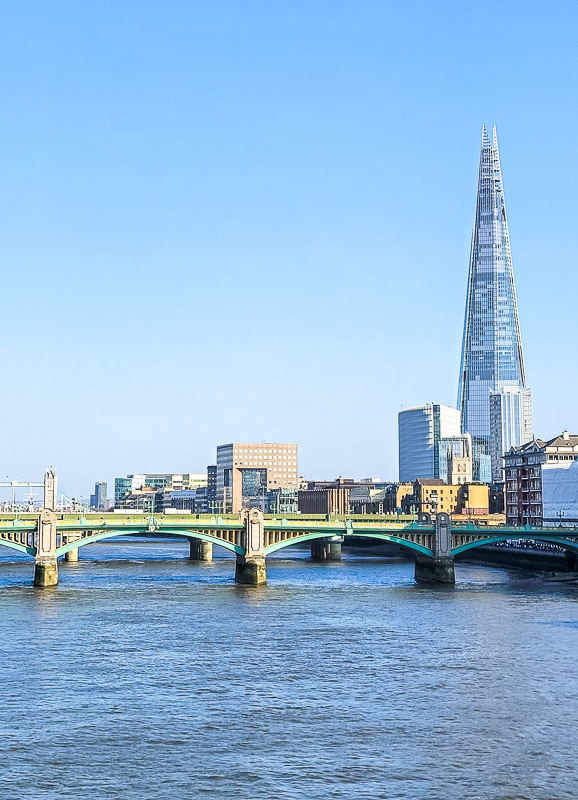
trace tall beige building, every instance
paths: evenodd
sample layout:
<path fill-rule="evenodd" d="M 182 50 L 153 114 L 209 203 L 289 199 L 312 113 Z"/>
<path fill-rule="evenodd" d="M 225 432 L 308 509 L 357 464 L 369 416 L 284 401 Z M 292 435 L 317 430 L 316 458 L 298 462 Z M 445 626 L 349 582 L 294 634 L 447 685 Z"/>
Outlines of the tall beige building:
<path fill-rule="evenodd" d="M 264 500 L 265 491 L 277 488 L 290 488 L 298 490 L 298 444 L 276 443 L 234 443 L 217 446 L 217 500 L 223 502 L 223 511 L 237 513 L 250 501 Z"/>

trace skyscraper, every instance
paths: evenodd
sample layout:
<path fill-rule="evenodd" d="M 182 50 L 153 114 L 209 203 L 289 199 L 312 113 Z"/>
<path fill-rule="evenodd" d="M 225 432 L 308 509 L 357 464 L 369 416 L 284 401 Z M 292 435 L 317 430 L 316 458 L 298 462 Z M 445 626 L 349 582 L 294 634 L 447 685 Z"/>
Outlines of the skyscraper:
<path fill-rule="evenodd" d="M 530 391 L 526 386 L 522 347 L 496 129 L 491 143 L 485 126 L 483 126 L 475 223 L 472 238 L 458 396 L 462 430 L 473 435 L 473 479 L 483 481 L 495 480 L 502 476 L 501 456 L 506 446 L 519 445 L 532 432 Z M 496 438 L 497 431 L 509 430 L 508 442 L 496 443 L 492 460 L 492 429 Z M 490 396 L 497 393 L 503 396 L 503 403 L 494 402 L 494 424 L 491 424 Z M 511 424 L 497 418 L 506 408 Z"/>

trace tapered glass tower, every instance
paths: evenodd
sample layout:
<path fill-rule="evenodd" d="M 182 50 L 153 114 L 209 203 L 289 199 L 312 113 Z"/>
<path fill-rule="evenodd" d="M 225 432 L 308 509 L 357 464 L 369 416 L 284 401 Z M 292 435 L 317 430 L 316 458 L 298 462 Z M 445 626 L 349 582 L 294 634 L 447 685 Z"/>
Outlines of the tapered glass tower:
<path fill-rule="evenodd" d="M 502 480 L 501 455 L 513 445 L 522 444 L 532 438 L 531 406 L 530 390 L 526 386 L 522 346 L 496 130 L 494 126 L 492 143 L 483 126 L 475 223 L 472 238 L 458 396 L 458 405 L 461 415 L 462 432 L 472 434 L 473 448 L 473 478 L 481 481 Z"/>

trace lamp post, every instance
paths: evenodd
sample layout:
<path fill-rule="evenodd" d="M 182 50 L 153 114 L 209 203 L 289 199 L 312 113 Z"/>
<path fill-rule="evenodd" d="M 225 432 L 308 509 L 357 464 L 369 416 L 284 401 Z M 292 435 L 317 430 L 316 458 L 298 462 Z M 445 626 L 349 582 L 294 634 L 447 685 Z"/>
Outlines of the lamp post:
<path fill-rule="evenodd" d="M 559 510 L 557 513 L 557 515 L 559 519 L 559 527 L 563 527 L 563 522 L 562 522 L 564 515 L 565 517 L 565 513 L 563 510 Z"/>

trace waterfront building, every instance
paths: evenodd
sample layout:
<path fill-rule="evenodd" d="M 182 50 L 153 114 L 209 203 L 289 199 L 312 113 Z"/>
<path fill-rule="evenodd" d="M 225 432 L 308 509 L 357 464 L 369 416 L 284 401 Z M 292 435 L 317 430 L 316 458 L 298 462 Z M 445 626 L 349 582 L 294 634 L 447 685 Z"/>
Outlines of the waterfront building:
<path fill-rule="evenodd" d="M 398 415 L 399 464 L 399 482 L 414 482 L 417 478 L 436 479 L 441 478 L 440 472 L 447 475 L 447 449 L 442 444 L 442 440 L 448 438 L 453 439 L 461 436 L 460 413 L 457 409 L 442 405 L 432 403 L 402 410 Z"/>
<path fill-rule="evenodd" d="M 198 490 L 179 490 L 175 491 L 171 491 L 169 496 L 170 500 L 169 505 L 164 510 L 168 507 L 178 510 L 189 511 L 196 513 L 201 513 L 197 508 L 196 494 Z"/>
<path fill-rule="evenodd" d="M 490 493 L 489 486 L 484 484 L 474 484 L 470 483 L 458 486 L 457 501 L 456 507 L 454 513 L 472 517 L 488 515 L 490 512 Z"/>
<path fill-rule="evenodd" d="M 388 491 L 389 487 L 361 486 L 356 486 L 349 490 L 349 509 L 352 514 L 387 514 Z"/>
<path fill-rule="evenodd" d="M 458 486 L 449 486 L 442 480 L 438 478 L 429 479 L 419 478 L 413 482 L 413 492 L 404 496 L 402 503 L 403 513 L 442 513 L 452 514 L 456 508 L 458 496 Z"/>
<path fill-rule="evenodd" d="M 349 502 L 350 488 L 315 488 L 311 489 L 299 490 L 298 495 L 298 506 L 300 514 L 345 514 L 349 513 Z"/>
<path fill-rule="evenodd" d="M 107 482 L 96 482 L 95 487 L 94 494 L 90 496 L 90 507 L 95 510 L 107 511 L 109 507 L 109 504 L 107 496 Z"/>
<path fill-rule="evenodd" d="M 476 212 L 471 248 L 458 395 L 462 431 L 473 435 L 473 480 L 488 482 L 501 479 L 497 453 L 500 448 L 520 445 L 532 438 L 530 393 L 526 386 L 522 346 L 496 129 L 491 143 L 484 125 L 482 136 Z M 490 408 L 492 392 L 494 395 L 494 425 L 492 430 Z M 501 430 L 502 442 L 492 441 Z M 492 468 L 492 449 L 494 453 Z"/>
<path fill-rule="evenodd" d="M 115 497 L 114 501 L 115 507 L 119 507 L 119 504 L 122 498 L 129 494 L 133 494 L 136 492 L 141 490 L 145 485 L 145 474 L 135 474 L 122 478 L 115 478 Z"/>
<path fill-rule="evenodd" d="M 530 442 L 510 448 L 504 457 L 506 518 L 509 525 L 527 525 L 538 526 L 556 524 L 564 522 L 572 523 L 573 518 L 578 516 L 576 509 L 578 502 L 578 435 L 563 431 L 561 435 L 548 440 L 534 439 Z"/>
<path fill-rule="evenodd" d="M 275 515 L 296 514 L 299 512 L 298 497 L 298 488 L 277 488 L 271 489 L 268 493 L 267 512 L 277 514 Z"/>
<path fill-rule="evenodd" d="M 128 494 L 134 494 L 145 488 L 160 492 L 166 492 L 186 490 L 193 491 L 200 487 L 207 486 L 207 473 L 189 473 L 183 474 L 157 473 L 155 474 L 137 474 L 115 479 L 115 507 L 120 507 L 121 499 Z M 160 501 L 161 509 L 166 505 L 165 501 Z"/>
<path fill-rule="evenodd" d="M 259 500 L 265 507 L 265 494 L 271 489 L 283 488 L 298 489 L 298 448 L 297 444 L 263 443 L 234 443 L 217 446 L 216 483 L 216 502 L 222 502 L 224 511 L 238 513 L 244 506 L 256 504 Z"/>

